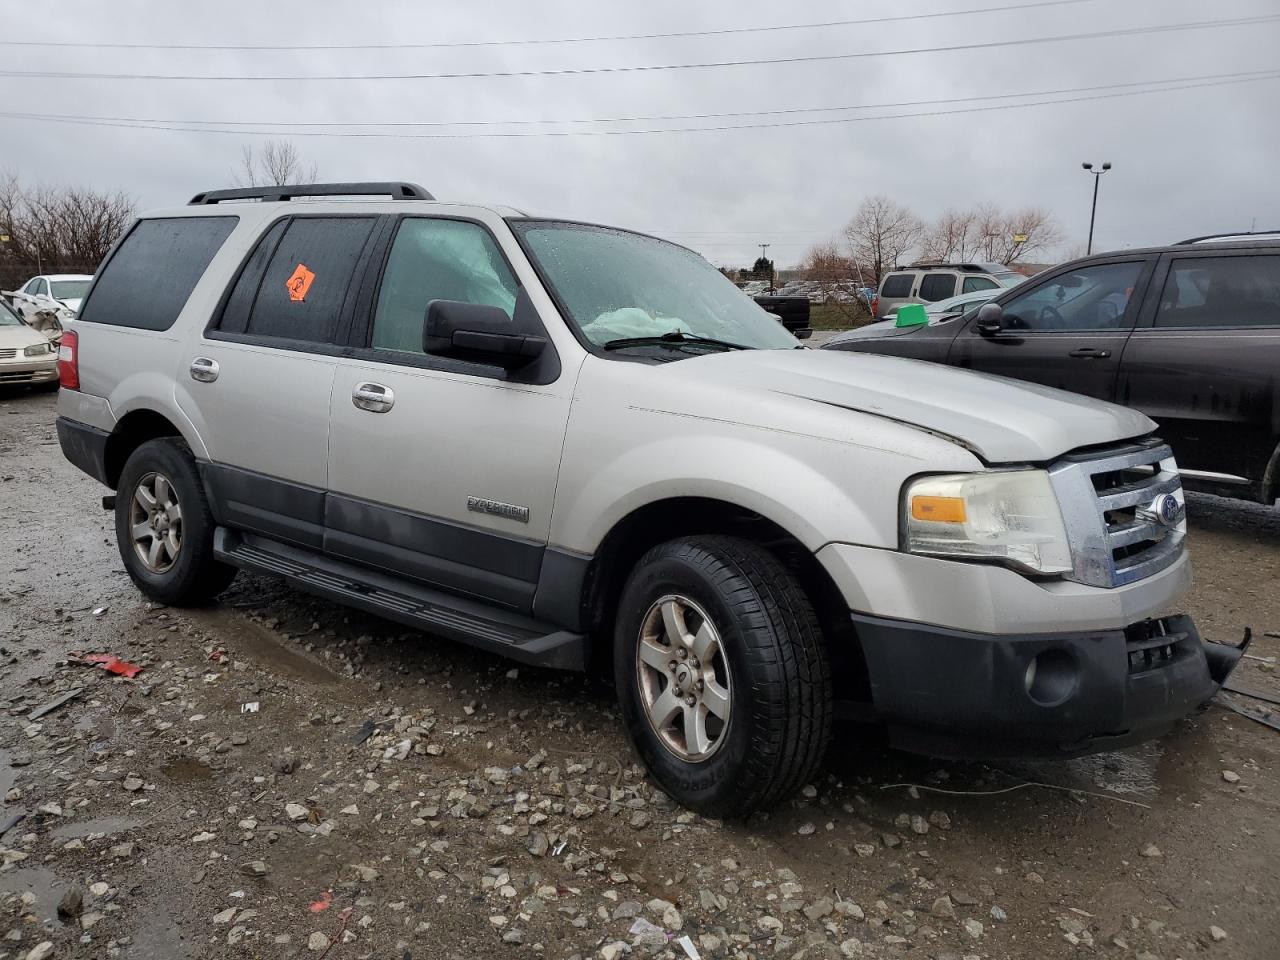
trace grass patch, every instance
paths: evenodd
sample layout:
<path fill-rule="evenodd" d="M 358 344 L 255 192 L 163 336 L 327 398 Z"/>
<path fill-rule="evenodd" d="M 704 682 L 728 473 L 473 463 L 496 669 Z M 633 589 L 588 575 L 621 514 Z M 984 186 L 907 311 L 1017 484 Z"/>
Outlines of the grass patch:
<path fill-rule="evenodd" d="M 811 304 L 810 323 L 813 330 L 845 330 L 863 326 L 870 322 L 871 318 L 865 307 L 857 303 Z"/>

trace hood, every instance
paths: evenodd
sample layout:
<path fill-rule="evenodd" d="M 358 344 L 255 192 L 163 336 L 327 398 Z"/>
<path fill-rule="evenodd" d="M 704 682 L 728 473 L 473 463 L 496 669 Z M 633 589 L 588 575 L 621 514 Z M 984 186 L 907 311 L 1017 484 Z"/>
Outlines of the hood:
<path fill-rule="evenodd" d="M 1079 447 L 1112 443 L 1141 436 L 1155 430 L 1155 423 L 1138 411 L 1051 388 L 915 360 L 843 351 L 813 350 L 741 350 L 668 363 L 664 369 L 751 391 L 766 391 L 893 420 L 952 439 L 990 463 L 1045 462 Z"/>
<path fill-rule="evenodd" d="M 903 327 L 897 327 L 892 319 L 877 321 L 838 334 L 822 344 L 822 349 L 837 344 L 852 341 L 857 341 L 861 342 L 903 336 L 908 336 L 928 324 Z"/>
<path fill-rule="evenodd" d="M 6 325 L 0 326 L 0 349 L 16 349 L 20 350 L 30 346 L 48 342 L 48 338 L 41 333 L 26 325 Z"/>

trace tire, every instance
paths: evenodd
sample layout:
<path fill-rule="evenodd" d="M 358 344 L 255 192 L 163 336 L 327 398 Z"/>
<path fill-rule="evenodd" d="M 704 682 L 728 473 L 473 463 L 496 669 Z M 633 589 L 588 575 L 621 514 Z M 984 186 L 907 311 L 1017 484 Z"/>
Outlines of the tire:
<path fill-rule="evenodd" d="M 115 511 L 116 540 L 126 571 L 141 591 L 149 597 L 173 606 L 198 605 L 209 601 L 229 585 L 236 569 L 214 559 L 212 546 L 215 524 L 190 449 L 178 438 L 163 438 L 144 442 L 128 457 L 118 482 Z M 145 535 L 135 547 L 134 529 L 141 524 L 163 532 L 162 536 Z M 143 504 L 149 499 L 160 506 L 171 500 L 178 510 L 147 509 Z M 157 526 L 153 526 L 148 517 L 155 517 Z"/>
<path fill-rule="evenodd" d="M 753 542 L 728 536 L 708 535 L 666 542 L 646 552 L 630 575 L 620 599 L 614 639 L 614 669 L 621 711 L 639 755 L 663 790 L 686 807 L 712 817 L 737 818 L 777 803 L 807 783 L 821 762 L 830 732 L 833 705 L 829 665 L 814 609 L 795 578 L 771 552 Z M 685 636 L 683 657 L 671 636 Z"/>

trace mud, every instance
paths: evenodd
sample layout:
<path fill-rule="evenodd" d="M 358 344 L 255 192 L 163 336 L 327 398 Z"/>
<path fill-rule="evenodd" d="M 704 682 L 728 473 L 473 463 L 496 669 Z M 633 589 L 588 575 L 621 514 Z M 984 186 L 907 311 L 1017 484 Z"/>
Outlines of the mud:
<path fill-rule="evenodd" d="M 657 792 L 636 765 L 607 688 L 591 679 L 524 668 L 290 590 L 274 579 L 241 575 L 216 607 L 177 611 L 147 603 L 124 577 L 99 487 L 62 460 L 54 436 L 52 395 L 0 394 L 0 648 L 0 786 L 7 797 L 0 820 L 21 809 L 30 815 L 0 839 L 0 958 L 20 957 L 45 938 L 55 942 L 54 958 L 561 958 L 606 956 L 619 941 L 636 957 L 685 957 L 673 939 L 647 944 L 630 933 L 634 909 L 673 936 L 689 935 L 703 957 L 1080 958 L 1265 960 L 1280 941 L 1280 734 L 1212 705 L 1154 744 L 1066 762 L 954 763 L 885 751 L 865 728 L 843 725 L 810 794 L 745 824 L 712 822 L 677 809 Z M 1207 636 L 1235 640 L 1252 625 L 1257 655 L 1280 656 L 1280 573 L 1280 510 L 1193 495 L 1189 501 L 1196 584 L 1184 604 Z M 106 650 L 145 667 L 132 682 L 66 661 L 69 650 Z M 91 887 L 81 921 L 60 922 L 55 907 L 68 886 Z M 1247 661 L 1238 678 L 1249 686 L 1280 693 L 1275 667 Z M 76 683 L 88 688 L 32 728 L 25 714 Z M 926 834 L 902 824 L 902 815 L 934 818 Z M 547 850 L 531 854 L 538 833 L 547 834 Z"/>

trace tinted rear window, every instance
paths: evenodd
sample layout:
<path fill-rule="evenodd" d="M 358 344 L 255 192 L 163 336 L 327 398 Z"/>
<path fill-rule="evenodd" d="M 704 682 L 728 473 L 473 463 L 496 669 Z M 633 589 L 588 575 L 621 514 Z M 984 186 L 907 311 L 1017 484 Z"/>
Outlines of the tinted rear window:
<path fill-rule="evenodd" d="M 921 281 L 919 293 L 921 299 L 930 302 L 934 302 L 954 296 L 955 292 L 956 279 L 954 275 L 945 273 L 926 274 Z"/>
<path fill-rule="evenodd" d="M 151 219 L 139 221 L 104 266 L 78 316 L 83 321 L 157 331 L 167 330 L 177 319 L 196 284 L 239 220 L 234 216 Z"/>
<path fill-rule="evenodd" d="M 300 217 L 290 222 L 262 273 L 245 330 L 249 335 L 318 343 L 336 343 L 339 323 L 357 265 L 375 224 L 374 217 Z"/>
<path fill-rule="evenodd" d="M 910 295 L 914 274 L 892 274 L 885 278 L 881 289 L 880 296 L 886 298 L 902 298 Z"/>

